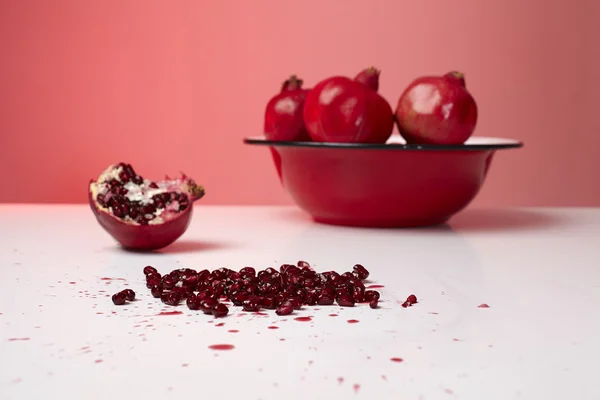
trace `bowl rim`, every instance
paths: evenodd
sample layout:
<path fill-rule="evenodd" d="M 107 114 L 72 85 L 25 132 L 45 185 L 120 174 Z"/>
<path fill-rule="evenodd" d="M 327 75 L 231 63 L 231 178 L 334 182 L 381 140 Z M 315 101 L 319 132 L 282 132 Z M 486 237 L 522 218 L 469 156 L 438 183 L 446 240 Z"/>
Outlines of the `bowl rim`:
<path fill-rule="evenodd" d="M 329 142 L 288 141 L 267 140 L 263 136 L 255 136 L 243 138 L 244 143 L 250 145 L 260 145 L 276 147 L 290 147 L 332 149 L 332 148 L 343 149 L 384 150 L 407 151 L 426 151 L 430 150 L 441 151 L 452 151 L 497 150 L 519 148 L 523 147 L 523 142 L 514 139 L 493 137 L 472 136 L 465 144 L 455 145 L 410 144 L 404 143 L 393 137 L 384 144 L 339 143 Z"/>

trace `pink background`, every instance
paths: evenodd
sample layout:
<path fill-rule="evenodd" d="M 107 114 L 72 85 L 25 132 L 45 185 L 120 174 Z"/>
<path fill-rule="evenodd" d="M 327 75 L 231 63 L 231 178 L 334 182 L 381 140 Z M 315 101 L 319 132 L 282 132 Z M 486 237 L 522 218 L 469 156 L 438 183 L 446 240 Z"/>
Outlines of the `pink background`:
<path fill-rule="evenodd" d="M 0 0 L 0 181 L 0 202 L 86 202 L 86 183 L 110 163 L 127 160 L 142 174 L 152 179 L 183 170 L 207 187 L 206 204 L 286 204 L 291 202 L 277 180 L 267 149 L 243 146 L 242 137 L 261 133 L 264 106 L 290 72 L 299 74 L 309 86 L 333 74 L 351 75 L 372 64 L 382 69 L 381 92 L 393 106 L 404 87 L 418 75 L 444 73 L 454 68 L 465 72 L 468 86 L 481 107 L 477 135 L 511 137 L 525 141 L 525 149 L 498 153 L 485 186 L 472 206 L 541 205 L 600 205 L 600 122 L 600 23 L 600 0 L 413 1 L 397 0 L 274 0 L 168 1 Z"/>

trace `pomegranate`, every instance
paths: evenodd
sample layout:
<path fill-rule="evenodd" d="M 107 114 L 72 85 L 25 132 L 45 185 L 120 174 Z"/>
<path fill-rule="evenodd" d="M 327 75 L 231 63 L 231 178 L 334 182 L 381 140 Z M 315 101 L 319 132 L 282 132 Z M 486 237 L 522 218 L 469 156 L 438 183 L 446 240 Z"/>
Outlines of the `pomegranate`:
<path fill-rule="evenodd" d="M 336 76 L 325 79 L 319 83 L 307 94 L 303 114 L 307 130 L 312 140 L 320 142 L 355 143 L 385 143 L 392 133 L 394 124 L 392 108 L 386 100 L 376 92 L 379 81 L 379 71 L 373 68 L 360 72 L 354 80 L 343 76 Z"/>
<path fill-rule="evenodd" d="M 129 164 L 121 163 L 109 166 L 96 180 L 89 183 L 89 203 L 100 225 L 118 242 L 125 248 L 136 250 L 153 250 L 165 247 L 177 240 L 186 230 L 191 219 L 193 202 L 203 197 L 205 193 L 203 188 L 184 175 L 180 178 L 154 182 L 140 177 Z M 152 274 L 151 269 L 145 272 Z"/>
<path fill-rule="evenodd" d="M 408 143 L 417 144 L 457 145 L 462 144 L 471 136 L 477 123 L 478 111 L 477 105 L 473 97 L 466 88 L 464 74 L 457 72 L 450 72 L 442 76 L 426 76 L 415 79 L 400 96 L 395 113 L 396 123 L 400 133 Z"/>
<path fill-rule="evenodd" d="M 310 138 L 306 130 L 303 118 L 303 111 L 305 100 L 308 90 L 302 89 L 303 81 L 294 75 L 283 83 L 280 93 L 271 98 L 266 106 L 264 124 L 264 133 L 267 140 L 286 141 L 308 141 Z"/>

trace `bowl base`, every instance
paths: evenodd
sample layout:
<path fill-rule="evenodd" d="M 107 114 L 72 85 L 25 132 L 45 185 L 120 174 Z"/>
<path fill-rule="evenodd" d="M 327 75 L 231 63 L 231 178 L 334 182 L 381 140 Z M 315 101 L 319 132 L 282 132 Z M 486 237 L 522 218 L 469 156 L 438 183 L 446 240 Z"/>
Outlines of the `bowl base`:
<path fill-rule="evenodd" d="M 343 218 L 319 217 L 313 216 L 312 218 L 315 222 L 329 225 L 333 225 L 349 227 L 376 228 L 417 228 L 430 227 L 445 224 L 451 217 L 414 219 L 386 220 L 359 220 Z"/>

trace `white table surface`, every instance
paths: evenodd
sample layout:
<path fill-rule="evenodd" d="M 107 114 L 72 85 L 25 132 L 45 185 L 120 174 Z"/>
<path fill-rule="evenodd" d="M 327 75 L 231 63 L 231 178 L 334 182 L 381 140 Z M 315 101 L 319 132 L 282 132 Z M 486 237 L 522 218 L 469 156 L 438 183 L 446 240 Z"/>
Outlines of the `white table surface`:
<path fill-rule="evenodd" d="M 0 214 L 0 399 L 246 399 L 250 400 L 421 399 L 600 399 L 600 209 L 553 209 L 465 210 L 446 226 L 433 229 L 389 230 L 343 228 L 316 224 L 294 208 L 196 206 L 191 227 L 179 241 L 159 254 L 134 254 L 119 249 L 96 222 L 88 206 L 31 206 L 1 205 Z M 182 267 L 214 269 L 223 266 L 238 269 L 248 264 L 260 269 L 300 260 L 308 261 L 318 270 L 348 270 L 357 262 L 368 267 L 372 283 L 384 285 L 380 309 L 325 307 L 296 311 L 297 315 L 312 316 L 312 322 L 296 322 L 293 317 L 263 316 L 235 311 L 220 321 L 181 306 L 182 315 L 156 316 L 165 307 L 146 290 L 142 268 L 149 263 L 163 273 Z M 136 291 L 139 301 L 117 308 L 107 296 L 128 286 Z M 420 303 L 406 310 L 398 304 L 413 292 Z M 220 343 L 235 345 L 232 351 L 212 351 L 207 346 Z M 491 308 L 477 308 L 484 302 Z"/>

